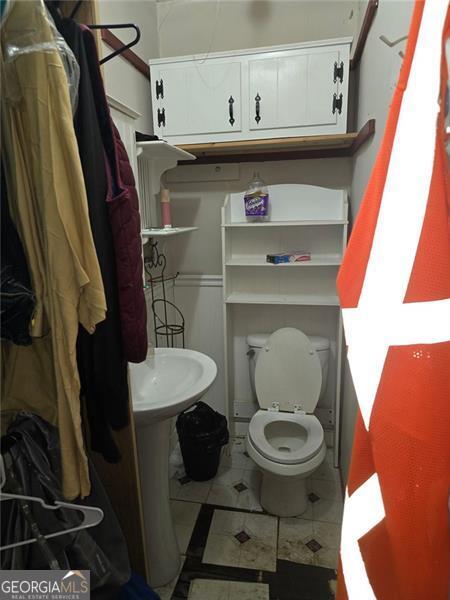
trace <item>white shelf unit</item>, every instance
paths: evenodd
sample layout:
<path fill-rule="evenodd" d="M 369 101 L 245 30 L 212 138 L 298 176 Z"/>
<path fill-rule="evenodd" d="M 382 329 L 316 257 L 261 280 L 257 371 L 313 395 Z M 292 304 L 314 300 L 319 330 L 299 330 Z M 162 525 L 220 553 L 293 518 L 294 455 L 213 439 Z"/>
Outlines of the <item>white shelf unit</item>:
<path fill-rule="evenodd" d="M 348 203 L 346 191 L 322 188 L 314 186 L 285 184 L 269 186 L 270 220 L 266 222 L 245 222 L 243 193 L 232 194 L 228 196 L 222 209 L 222 236 L 226 388 L 230 426 L 234 434 L 243 434 L 251 417 L 259 408 L 251 393 L 247 359 L 246 336 L 251 333 L 262 332 L 270 333 L 281 327 L 288 326 L 297 327 L 310 335 L 320 335 L 330 339 L 330 363 L 327 389 L 316 410 L 316 414 L 326 428 L 332 428 L 334 432 L 335 465 L 338 459 L 340 419 L 340 396 L 343 335 L 341 317 L 336 289 L 336 278 L 347 243 Z M 266 262 L 266 254 L 290 250 L 311 252 L 311 261 L 275 265 Z"/>

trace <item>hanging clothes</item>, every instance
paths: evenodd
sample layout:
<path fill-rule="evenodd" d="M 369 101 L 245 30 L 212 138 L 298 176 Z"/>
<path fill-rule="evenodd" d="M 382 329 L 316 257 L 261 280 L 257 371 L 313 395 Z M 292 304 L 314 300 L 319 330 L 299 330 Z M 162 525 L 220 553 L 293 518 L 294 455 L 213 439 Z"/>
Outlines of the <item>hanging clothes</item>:
<path fill-rule="evenodd" d="M 4 368 L 5 378 L 2 409 L 20 410 L 26 406 L 53 423 L 56 412 L 61 446 L 63 493 L 69 499 L 88 495 L 90 490 L 88 468 L 81 427 L 80 404 L 80 385 L 76 360 L 76 345 L 79 321 L 90 334 L 105 317 L 107 305 L 90 226 L 84 182 L 72 119 L 72 113 L 66 75 L 42 1 L 33 0 L 28 2 L 15 2 L 2 29 L 2 73 L 4 77 L 2 93 L 2 134 L 7 166 L 7 181 L 11 196 L 12 215 L 23 242 L 39 307 L 39 319 L 31 334 L 49 334 L 27 347 L 7 346 L 4 350 Z M 10 51 L 24 31 L 31 39 L 29 47 L 13 58 Z M 33 44 L 33 36 L 40 42 Z"/>
<path fill-rule="evenodd" d="M 1 170 L 1 194 L 0 198 L 1 208 L 1 256 L 0 307 L 1 323 L 0 329 L 2 339 L 7 339 L 18 345 L 31 345 L 32 339 L 29 333 L 31 320 L 35 305 L 35 297 L 31 285 L 27 264 L 21 241 L 10 216 L 8 202 L 6 184 L 2 161 Z"/>
<path fill-rule="evenodd" d="M 105 491 L 93 465 L 89 464 L 92 489 L 90 496 L 76 504 L 100 507 L 105 515 L 102 521 L 93 528 L 59 536 L 39 542 L 8 549 L 0 553 L 2 570 L 49 569 L 49 560 L 58 569 L 90 569 L 91 594 L 92 600 L 111 600 L 118 597 L 120 590 L 129 580 L 131 574 L 127 547 L 121 528 Z M 19 414 L 9 427 L 6 435 L 2 437 L 2 452 L 7 468 L 7 477 L 5 488 L 10 492 L 42 498 L 48 503 L 62 500 L 60 484 L 60 456 L 57 430 L 36 415 L 24 412 Z M 81 518 L 78 512 L 65 508 L 52 511 L 44 508 L 38 503 L 29 503 L 31 515 L 35 525 L 41 533 L 61 531 L 78 525 Z M 1 541 L 4 545 L 33 537 L 28 521 L 24 516 L 17 501 L 3 501 L 2 506 L 2 522 Z"/>
<path fill-rule="evenodd" d="M 98 124 L 94 97 L 89 72 L 88 60 L 84 46 L 82 28 L 72 19 L 58 19 L 56 14 L 54 23 L 72 50 L 80 68 L 80 83 L 78 91 L 78 105 L 74 121 L 87 195 L 90 221 L 105 292 L 108 310 L 105 320 L 97 326 L 96 330 L 91 336 L 80 326 L 78 337 L 78 365 L 82 390 L 86 403 L 92 450 L 100 452 L 106 461 L 113 462 L 120 460 L 120 455 L 109 428 L 121 429 L 129 422 L 127 364 L 123 353 L 114 247 L 106 200 L 108 188 L 101 131 Z"/>
<path fill-rule="evenodd" d="M 115 250 L 123 347 L 125 356 L 128 361 L 137 363 L 145 360 L 148 347 L 146 318 L 146 307 L 143 283 L 142 241 L 140 224 L 139 203 L 133 174 L 127 153 L 116 128 L 111 118 L 102 80 L 94 36 L 88 27 L 82 25 L 85 47 L 89 62 L 91 81 L 107 160 L 106 164 L 109 184 L 107 203 Z"/>

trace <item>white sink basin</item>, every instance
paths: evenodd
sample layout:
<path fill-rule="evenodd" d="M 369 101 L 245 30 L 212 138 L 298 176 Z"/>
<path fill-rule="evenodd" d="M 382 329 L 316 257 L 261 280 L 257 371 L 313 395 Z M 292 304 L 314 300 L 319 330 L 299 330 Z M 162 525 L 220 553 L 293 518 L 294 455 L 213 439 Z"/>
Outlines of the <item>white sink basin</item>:
<path fill-rule="evenodd" d="M 156 348 L 144 363 L 130 365 L 131 392 L 136 425 L 141 426 L 170 418 L 178 414 L 193 404 L 206 392 L 215 380 L 217 373 L 216 363 L 209 357 L 193 350 L 170 348 Z"/>
<path fill-rule="evenodd" d="M 150 584 L 154 587 L 162 586 L 171 581 L 179 571 L 181 559 L 170 510 L 168 466 L 169 456 L 169 443 L 171 431 L 171 418 L 193 405 L 212 386 L 217 374 L 216 362 L 204 354 L 189 349 L 156 348 L 150 352 L 145 362 L 138 364 L 130 364 L 129 368 L 133 409 L 135 419 L 141 484 L 141 492 L 146 534 L 147 562 Z"/>

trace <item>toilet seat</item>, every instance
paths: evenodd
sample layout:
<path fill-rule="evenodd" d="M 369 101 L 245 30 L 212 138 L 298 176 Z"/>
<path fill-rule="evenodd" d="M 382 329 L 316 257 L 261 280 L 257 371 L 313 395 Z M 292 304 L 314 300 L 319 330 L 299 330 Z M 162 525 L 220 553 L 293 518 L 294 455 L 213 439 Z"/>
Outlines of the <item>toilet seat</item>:
<path fill-rule="evenodd" d="M 262 409 L 268 409 L 276 404 L 281 411 L 292 412 L 302 410 L 312 414 L 316 407 L 320 394 L 322 383 L 322 369 L 320 360 L 310 340 L 302 331 L 292 328 L 283 328 L 274 332 L 267 341 L 266 345 L 262 348 L 257 360 L 255 370 L 255 386 L 258 403 Z"/>
<path fill-rule="evenodd" d="M 324 434 L 322 426 L 316 416 L 297 413 L 285 413 L 261 410 L 252 417 L 249 426 L 248 435 L 256 450 L 268 460 L 281 464 L 299 464 L 310 460 L 320 452 L 324 443 Z M 286 447 L 293 446 L 289 451 L 279 449 L 280 444 L 274 443 L 274 439 L 283 438 L 287 441 L 281 445 Z M 277 429 L 278 436 L 272 436 L 272 444 L 270 439 L 272 432 L 268 432 L 271 426 Z M 297 436 L 292 430 L 292 425 L 299 427 Z M 286 433 L 283 433 L 283 425 L 285 425 Z"/>

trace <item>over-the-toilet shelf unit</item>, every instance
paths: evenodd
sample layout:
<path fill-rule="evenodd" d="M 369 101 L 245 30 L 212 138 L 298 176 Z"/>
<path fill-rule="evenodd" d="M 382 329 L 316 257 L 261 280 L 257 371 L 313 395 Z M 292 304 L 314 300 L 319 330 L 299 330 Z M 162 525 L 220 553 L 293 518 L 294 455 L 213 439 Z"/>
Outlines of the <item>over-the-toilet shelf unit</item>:
<path fill-rule="evenodd" d="M 271 214 L 268 222 L 247 222 L 244 213 L 243 193 L 229 194 L 222 209 L 222 237 L 226 390 L 230 426 L 233 434 L 245 434 L 251 417 L 260 408 L 252 397 L 248 368 L 246 337 L 249 333 L 272 332 L 281 327 L 288 326 L 300 328 L 307 334 L 327 337 L 330 341 L 330 359 L 327 389 L 315 412 L 326 430 L 334 432 L 334 458 L 337 467 L 339 450 L 341 369 L 343 337 L 341 317 L 336 289 L 336 276 L 347 244 L 348 202 L 346 191 L 328 189 L 314 186 L 285 184 L 269 186 Z M 266 254 L 289 250 L 311 251 L 311 261 L 274 265 L 266 262 Z"/>

